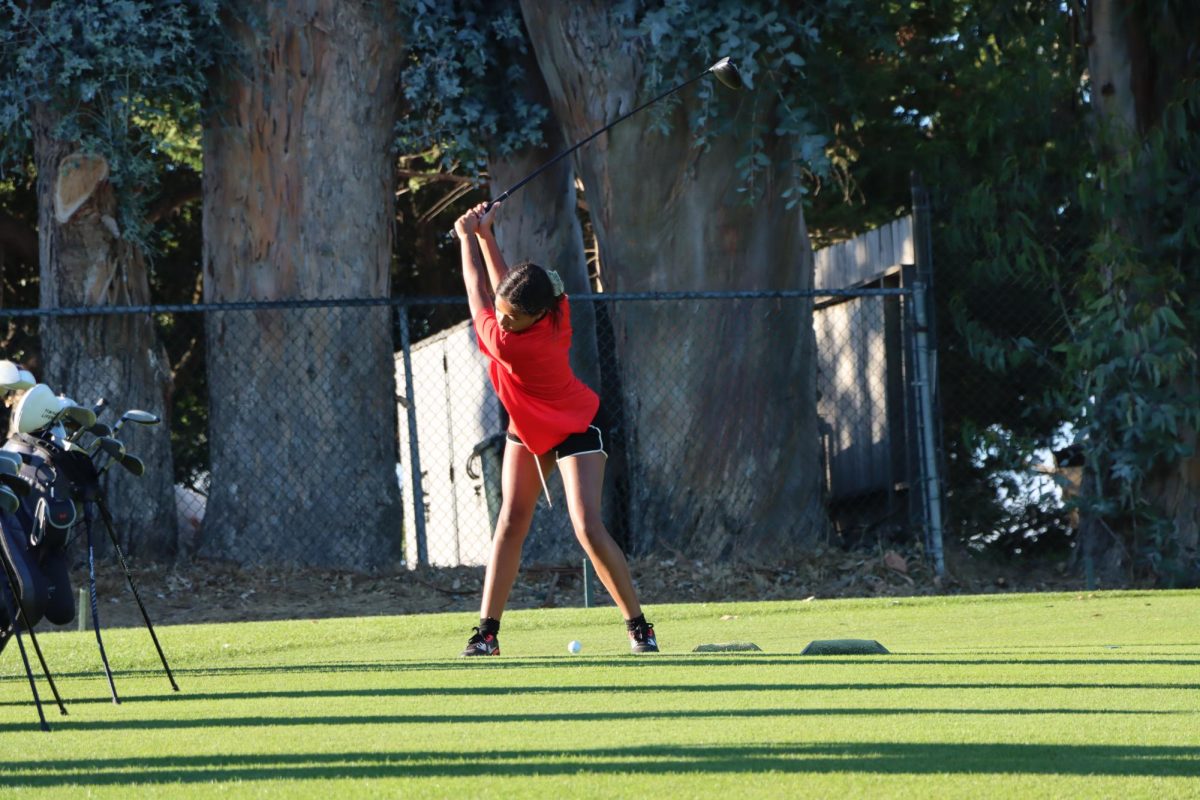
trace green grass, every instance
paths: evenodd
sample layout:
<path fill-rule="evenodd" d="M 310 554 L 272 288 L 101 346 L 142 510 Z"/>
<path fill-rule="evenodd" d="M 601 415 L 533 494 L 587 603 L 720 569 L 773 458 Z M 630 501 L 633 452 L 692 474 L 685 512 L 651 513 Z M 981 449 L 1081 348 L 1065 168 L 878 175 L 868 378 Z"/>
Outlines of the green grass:
<path fill-rule="evenodd" d="M 68 704 L 67 718 L 46 707 L 53 733 L 40 733 L 14 643 L 0 661 L 0 796 L 127 797 L 723 797 L 1200 797 L 1200 592 L 1110 593 L 657 606 L 650 610 L 666 652 L 657 656 L 630 657 L 618 614 L 612 609 L 524 611 L 505 616 L 502 658 L 462 661 L 455 657 L 473 620 L 464 614 L 166 627 L 159 632 L 183 692 L 172 694 L 144 629 L 111 630 L 105 639 L 124 704 L 111 704 L 91 634 L 57 633 L 39 637 Z M 877 638 L 893 652 L 889 657 L 800 657 L 810 639 Z M 696 643 L 753 640 L 763 653 L 691 654 Z M 584 642 L 583 655 L 570 656 L 565 646 L 574 637 Z"/>

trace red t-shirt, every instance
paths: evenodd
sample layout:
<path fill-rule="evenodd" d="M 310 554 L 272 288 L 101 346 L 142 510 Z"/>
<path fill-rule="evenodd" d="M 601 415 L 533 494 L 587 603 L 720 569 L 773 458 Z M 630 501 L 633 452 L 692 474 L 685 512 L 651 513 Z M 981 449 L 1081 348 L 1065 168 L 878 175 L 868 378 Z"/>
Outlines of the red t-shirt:
<path fill-rule="evenodd" d="M 489 374 L 493 386 L 510 417 L 510 430 L 535 454 L 543 454 L 574 433 L 586 431 L 600 406 L 597 394 L 574 375 L 568 360 L 572 334 L 569 305 L 565 296 L 560 301 L 562 310 L 557 326 L 549 313 L 525 330 L 515 333 L 506 332 L 499 326 L 494 309 L 481 310 L 474 319 L 479 348 L 489 359 Z"/>

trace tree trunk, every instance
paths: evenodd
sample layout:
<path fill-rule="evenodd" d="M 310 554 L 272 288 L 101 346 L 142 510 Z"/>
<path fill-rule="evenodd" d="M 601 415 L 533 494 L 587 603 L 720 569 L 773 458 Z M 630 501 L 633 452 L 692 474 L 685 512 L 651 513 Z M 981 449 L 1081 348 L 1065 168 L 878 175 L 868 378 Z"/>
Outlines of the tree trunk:
<path fill-rule="evenodd" d="M 261 26 L 230 19 L 227 27 L 240 49 L 238 63 L 227 63 L 214 77 L 211 115 L 204 131 L 204 298 L 209 302 L 386 297 L 389 291 L 394 185 L 390 148 L 398 96 L 399 50 L 391 5 L 327 0 L 249 3 Z M 210 422 L 211 488 L 200 555 L 243 563 L 281 563 L 372 570 L 395 565 L 400 551 L 401 519 L 397 478 L 393 321 L 388 307 L 293 309 L 211 313 L 206 321 Z"/>
<path fill-rule="evenodd" d="M 1155 12 L 1124 0 L 1097 0 L 1088 4 L 1089 28 L 1088 64 L 1093 108 L 1098 120 L 1096 146 L 1099 157 L 1141 169 L 1143 161 L 1136 156 L 1148 133 L 1160 124 L 1165 106 L 1184 77 L 1195 74 L 1193 50 L 1200 27 L 1191 13 L 1175 19 L 1166 5 Z M 1146 479 L 1143 494 L 1159 515 L 1169 523 L 1176 567 L 1158 577 L 1167 584 L 1178 579 L 1191 583 L 1198 578 L 1192 571 L 1200 550 L 1200 460 L 1197 456 L 1197 432 L 1184 424 L 1178 434 L 1182 451 L 1192 455 L 1178 456 L 1156 468 Z M 1162 235 L 1157 214 L 1161 188 L 1148 169 L 1135 176 L 1136 195 L 1144 198 L 1139 207 L 1156 210 L 1107 222 L 1122 236 L 1146 253 L 1155 252 L 1153 237 Z M 1083 543 L 1105 585 L 1120 585 L 1125 579 L 1127 552 L 1105 526 L 1097 523 L 1083 526 L 1085 538 L 1091 532 L 1093 539 Z M 1194 368 L 1176 380 L 1177 397 L 1194 397 L 1198 390 Z M 1126 296 L 1131 304 L 1145 300 L 1135 292 L 1115 291 L 1113 296 Z"/>
<path fill-rule="evenodd" d="M 88 407 L 100 397 L 107 399 L 110 417 L 130 408 L 142 408 L 163 417 L 164 423 L 153 428 L 128 424 L 119 432 L 129 451 L 142 457 L 148 468 L 140 479 L 115 468 L 107 473 L 105 491 L 125 551 L 153 559 L 170 559 L 176 555 L 178 542 L 169 429 L 170 372 L 166 354 L 149 315 L 116 315 L 70 318 L 46 318 L 41 322 L 42 382 Z M 43 308 L 144 305 L 151 301 L 144 256 L 138 246 L 122 237 L 117 221 L 116 198 L 103 160 L 77 153 L 78 144 L 54 138 L 55 114 L 43 105 L 32 112 L 39 200 L 40 304 Z M 91 168 L 93 180 L 78 180 Z"/>
<path fill-rule="evenodd" d="M 563 159 L 506 200 L 495 224 L 497 240 L 511 265 L 527 260 L 559 272 L 568 295 L 591 293 L 581 226 L 577 214 L 577 202 L 574 173 L 570 159 Z M 575 563 L 582 557 L 574 536 L 560 480 L 552 480 L 549 485 L 555 507 L 539 509 L 523 551 L 525 563 L 554 564 Z M 566 147 L 558 121 L 551 114 L 542 125 L 545 147 L 528 148 L 509 157 L 488 161 L 492 195 L 497 196 L 548 161 Z M 600 364 L 597 348 L 594 305 L 590 302 L 575 301 L 570 304 L 573 330 L 571 364 L 576 374 L 598 393 L 602 392 Z M 536 63 L 530 56 L 526 67 L 528 100 L 544 105 L 551 103 Z M 604 502 L 610 515 L 617 511 L 610 491 Z M 617 477 L 610 473 L 605 486 L 612 487 Z"/>
<path fill-rule="evenodd" d="M 636 550 L 679 550 L 695 557 L 728 556 L 771 558 L 803 549 L 826 525 L 820 494 L 811 301 L 626 302 L 614 305 L 612 319 L 621 369 L 629 440 L 631 522 Z M 768 168 L 762 199 L 751 208 L 737 191 L 741 178 L 735 164 L 746 148 L 753 97 L 725 99 L 734 123 L 703 154 L 691 149 L 685 111 L 694 101 L 694 86 L 680 94 L 669 136 L 652 130 L 652 111 L 636 115 L 578 151 L 577 160 L 596 233 L 606 291 L 808 289 L 812 284 L 813 262 L 802 213 L 785 209 L 778 175 Z M 641 74 L 638 53 L 630 54 L 617 14 L 604 3 L 542 4 L 526 1 L 521 4 L 535 53 L 570 141 L 579 140 L 637 104 Z M 784 161 L 786 142 L 769 143 L 773 163 Z"/>

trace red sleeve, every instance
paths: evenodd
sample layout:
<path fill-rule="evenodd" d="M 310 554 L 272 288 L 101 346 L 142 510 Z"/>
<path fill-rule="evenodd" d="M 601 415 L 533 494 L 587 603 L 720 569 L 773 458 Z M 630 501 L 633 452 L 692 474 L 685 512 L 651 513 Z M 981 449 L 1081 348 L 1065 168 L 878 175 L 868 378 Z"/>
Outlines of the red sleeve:
<path fill-rule="evenodd" d="M 477 337 L 479 349 L 485 354 L 495 359 L 500 359 L 500 345 L 501 329 L 497 321 L 494 309 L 486 308 L 480 310 L 473 322 Z"/>

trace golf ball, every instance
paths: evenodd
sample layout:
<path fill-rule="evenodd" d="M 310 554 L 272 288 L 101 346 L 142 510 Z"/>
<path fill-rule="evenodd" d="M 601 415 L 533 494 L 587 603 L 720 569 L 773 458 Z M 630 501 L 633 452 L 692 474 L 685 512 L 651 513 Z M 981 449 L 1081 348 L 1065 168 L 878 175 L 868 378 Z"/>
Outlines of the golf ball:
<path fill-rule="evenodd" d="M 573 654 L 578 654 L 582 649 L 582 644 L 576 640 L 572 640 L 567 647 L 568 651 Z"/>

